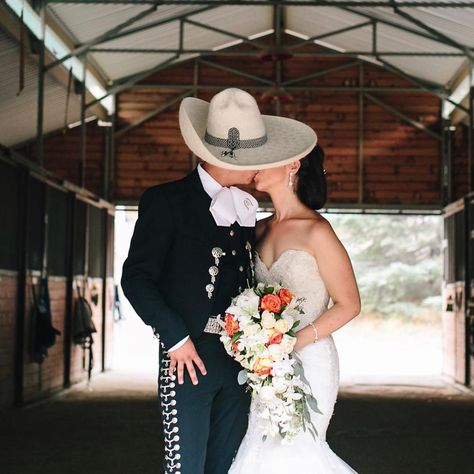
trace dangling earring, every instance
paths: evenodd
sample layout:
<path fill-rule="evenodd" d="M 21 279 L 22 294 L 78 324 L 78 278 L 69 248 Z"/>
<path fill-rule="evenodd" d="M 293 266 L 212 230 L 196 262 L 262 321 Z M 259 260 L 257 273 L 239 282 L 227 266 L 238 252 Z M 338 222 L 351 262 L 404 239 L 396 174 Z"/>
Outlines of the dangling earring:
<path fill-rule="evenodd" d="M 292 173 L 289 173 L 289 175 L 288 186 L 291 187 L 293 186 L 292 175 Z"/>

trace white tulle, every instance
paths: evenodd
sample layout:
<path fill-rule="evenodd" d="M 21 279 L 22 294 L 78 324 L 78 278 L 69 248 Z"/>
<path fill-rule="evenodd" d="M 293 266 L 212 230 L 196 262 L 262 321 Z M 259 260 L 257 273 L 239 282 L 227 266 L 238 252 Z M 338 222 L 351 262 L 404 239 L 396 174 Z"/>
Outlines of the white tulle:
<path fill-rule="evenodd" d="M 316 441 L 308 430 L 297 436 L 290 445 L 282 445 L 278 439 L 263 440 L 256 421 L 256 415 L 253 402 L 250 411 L 248 429 L 228 474 L 286 474 L 290 473 L 307 474 L 344 474 L 357 472 L 333 452 L 326 441 L 326 433 L 337 399 L 339 380 L 339 362 L 337 350 L 331 335 L 321 339 L 316 343 L 305 346 L 299 353 L 306 377 L 309 382 L 322 414 L 311 412 L 312 421 L 318 433 Z M 305 311 L 298 329 L 302 329 L 326 310 L 329 300 L 329 295 L 320 274 L 315 258 L 306 251 L 289 249 L 285 251 L 271 267 L 267 268 L 257 255 L 255 268 L 257 280 L 266 283 L 278 283 L 292 291 L 296 297 L 305 297 L 304 307 Z"/>

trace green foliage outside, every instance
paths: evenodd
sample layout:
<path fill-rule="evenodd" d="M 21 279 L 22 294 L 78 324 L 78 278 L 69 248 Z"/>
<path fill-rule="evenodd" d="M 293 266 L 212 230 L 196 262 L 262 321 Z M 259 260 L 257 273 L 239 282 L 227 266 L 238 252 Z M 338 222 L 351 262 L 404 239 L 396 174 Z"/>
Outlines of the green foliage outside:
<path fill-rule="evenodd" d="M 362 312 L 366 314 L 370 313 L 376 316 L 415 320 L 431 320 L 440 316 L 441 307 L 442 264 L 443 265 L 441 244 L 443 232 L 441 216 L 384 215 L 368 214 L 323 214 L 331 223 L 350 256 L 356 277 L 362 301 Z"/>

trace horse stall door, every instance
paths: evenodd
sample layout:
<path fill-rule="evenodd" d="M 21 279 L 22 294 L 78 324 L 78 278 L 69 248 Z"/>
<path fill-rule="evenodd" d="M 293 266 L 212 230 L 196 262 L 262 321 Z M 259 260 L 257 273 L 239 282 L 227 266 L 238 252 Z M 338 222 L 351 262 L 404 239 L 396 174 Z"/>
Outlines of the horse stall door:
<path fill-rule="evenodd" d="M 474 379 L 474 196 L 470 195 L 466 197 L 467 221 L 468 232 L 467 237 L 467 257 L 466 261 L 468 262 L 467 275 L 467 293 L 468 297 L 466 303 L 466 331 L 467 371 L 466 369 L 467 377 L 466 384 L 471 387 L 472 387 Z"/>
<path fill-rule="evenodd" d="M 464 198 L 449 205 L 444 209 L 444 238 L 443 242 L 444 252 L 443 303 L 442 313 L 443 329 L 443 373 L 450 381 L 467 384 L 466 369 L 466 325 L 464 295 L 466 276 L 466 248 L 465 241 L 466 231 Z"/>
<path fill-rule="evenodd" d="M 443 374 L 452 381 L 469 386 L 471 377 L 469 360 L 472 356 L 469 338 L 471 324 L 467 316 L 470 298 L 467 302 L 466 297 L 470 292 L 467 283 L 469 279 L 469 262 L 473 260 L 467 244 L 472 245 L 472 240 L 468 234 L 470 227 L 468 222 L 469 210 L 469 198 L 465 197 L 447 206 L 444 210 L 444 272 L 442 293 L 443 297 L 442 319 L 443 323 Z"/>

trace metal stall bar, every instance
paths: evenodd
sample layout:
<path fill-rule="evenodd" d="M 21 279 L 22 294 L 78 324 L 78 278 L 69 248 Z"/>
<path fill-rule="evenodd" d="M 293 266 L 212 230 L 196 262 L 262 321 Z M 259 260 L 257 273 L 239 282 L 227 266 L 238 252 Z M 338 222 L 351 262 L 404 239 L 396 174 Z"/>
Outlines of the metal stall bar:
<path fill-rule="evenodd" d="M 199 83 L 199 77 L 200 67 L 199 62 L 196 58 L 193 62 L 193 83 L 192 87 L 193 93 L 193 97 L 198 97 Z M 197 158 L 196 154 L 193 152 L 191 154 L 191 161 L 192 169 L 195 169 L 197 165 Z"/>
<path fill-rule="evenodd" d="M 469 67 L 469 95 L 468 114 L 469 118 L 468 123 L 468 170 L 469 184 L 468 188 L 470 192 L 474 191 L 474 61 L 470 60 Z"/>
<path fill-rule="evenodd" d="M 77 236 L 77 230 L 75 225 L 76 221 L 76 194 L 69 190 L 67 193 L 67 219 L 66 238 L 68 242 L 66 260 L 66 304 L 65 313 L 64 336 L 64 370 L 63 385 L 65 389 L 71 386 L 71 352 L 73 341 L 72 329 L 73 325 L 74 299 L 74 249 L 76 248 Z"/>
<path fill-rule="evenodd" d="M 195 54 L 220 57 L 252 57 L 259 58 L 263 55 L 259 52 L 247 51 L 232 51 L 225 49 L 220 50 L 206 49 L 198 49 L 186 48 L 182 49 L 176 48 L 128 48 L 124 47 L 120 48 L 94 47 L 89 50 L 89 52 L 116 53 L 158 54 Z M 437 51 L 433 52 L 395 51 L 380 53 L 384 56 L 407 57 L 465 57 L 465 54 L 461 52 L 451 52 Z M 301 52 L 296 51 L 291 53 L 291 57 L 331 57 L 339 54 L 335 51 L 321 52 L 318 51 L 310 52 L 311 51 Z M 375 56 L 373 51 L 350 51 L 344 51 L 344 55 L 354 55 Z"/>
<path fill-rule="evenodd" d="M 41 24 L 41 28 L 40 37 L 38 41 L 39 50 L 38 65 L 38 82 L 37 105 L 37 126 L 36 149 L 36 159 L 40 166 L 43 166 L 44 158 L 44 138 L 43 134 L 44 118 L 44 87 L 45 65 L 45 30 L 46 32 L 45 22 L 46 8 L 43 0 L 38 0 L 38 7 Z"/>
<path fill-rule="evenodd" d="M 340 6 L 383 7 L 392 8 L 393 4 L 391 0 L 290 0 L 167 0 L 156 2 L 153 0 L 133 0 L 133 4 L 150 4 L 155 3 L 173 5 L 238 5 L 261 6 L 275 5 L 290 6 L 322 6 L 327 7 Z M 414 8 L 419 7 L 448 8 L 470 8 L 474 7 L 474 2 L 452 0 L 448 2 L 444 1 L 428 0 L 400 0 L 397 6 L 404 7 L 410 7 Z M 97 0 L 46 0 L 50 3 L 97 3 Z M 130 4 L 132 0 L 101 0 L 100 3 L 109 4 Z"/>
<path fill-rule="evenodd" d="M 275 43 L 275 51 L 276 53 L 274 63 L 274 69 L 275 89 L 277 93 L 281 91 L 282 73 L 282 63 L 280 54 L 281 52 L 281 44 L 283 24 L 282 6 L 278 4 L 274 6 L 274 15 L 273 22 L 274 20 Z M 275 106 L 275 115 L 281 115 L 281 97 L 277 96 L 274 104 Z"/>
<path fill-rule="evenodd" d="M 443 207 L 452 202 L 453 195 L 452 184 L 452 141 L 451 120 L 443 118 L 441 113 L 440 119 L 442 126 L 442 148 L 441 146 L 442 155 L 441 190 L 441 198 Z M 445 101 L 443 99 L 441 106 L 442 111 L 444 107 Z"/>
<path fill-rule="evenodd" d="M 358 94 L 358 202 L 362 204 L 364 201 L 364 129 L 365 125 L 364 118 L 364 92 L 360 91 Z M 359 65 L 359 86 L 363 88 L 364 82 L 364 64 L 361 62 Z"/>
<path fill-rule="evenodd" d="M 81 115 L 80 122 L 81 120 L 80 141 L 80 186 L 85 188 L 86 168 L 86 138 L 87 134 L 86 125 L 86 83 L 87 61 L 87 56 L 84 56 L 83 61 L 83 79 L 80 86 L 81 88 Z"/>
<path fill-rule="evenodd" d="M 18 166 L 18 171 L 20 174 L 20 184 L 18 188 L 20 195 L 19 223 L 18 236 L 19 234 L 18 253 L 18 279 L 17 302 L 16 335 L 15 341 L 14 396 L 14 402 L 17 407 L 22 406 L 24 401 L 23 386 L 24 371 L 25 337 L 25 322 L 27 315 L 27 310 L 26 305 L 27 297 L 26 293 L 29 253 L 30 223 L 29 211 L 30 191 L 30 169 Z"/>

